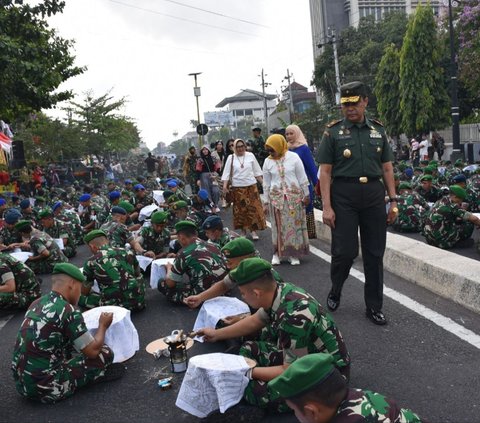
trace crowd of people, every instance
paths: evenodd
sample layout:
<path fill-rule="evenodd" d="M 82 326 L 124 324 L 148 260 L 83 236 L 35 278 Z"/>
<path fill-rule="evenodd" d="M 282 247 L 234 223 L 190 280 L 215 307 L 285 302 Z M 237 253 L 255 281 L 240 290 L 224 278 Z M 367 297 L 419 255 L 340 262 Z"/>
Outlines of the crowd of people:
<path fill-rule="evenodd" d="M 50 404 L 71 396 L 80 386 L 121 377 L 126 368 L 113 362 L 113 351 L 104 343 L 105 333 L 112 321 L 112 313 L 102 313 L 95 337 L 89 334 L 80 311 L 111 304 L 137 312 L 146 308 L 146 277 L 151 269 L 141 270 L 138 257 L 174 259 L 166 267 L 165 276 L 154 282 L 166 302 L 196 309 L 205 301 L 238 290 L 253 314 L 228 318 L 215 328 L 203 328 L 197 333 L 208 342 L 239 340 L 230 351 L 254 360 L 257 365 L 246 374 L 249 380 L 243 399 L 257 411 L 282 412 L 294 410 L 300 421 L 317 422 L 377 421 L 422 422 L 419 416 L 377 393 L 348 387 L 351 361 L 347 345 L 331 313 L 339 308 L 342 288 L 358 251 L 358 227 L 366 278 L 365 289 L 366 317 L 377 326 L 388 323 L 382 310 L 383 290 L 383 261 L 387 224 L 400 231 L 422 231 L 428 243 L 445 249 L 467 238 L 479 220 L 473 213 L 478 210 L 479 172 L 466 175 L 462 163 L 420 162 L 418 168 L 402 162 L 395 164 L 382 124 L 365 116 L 366 90 L 361 82 L 343 85 L 341 99 L 344 118 L 327 124 L 319 151 L 319 170 L 302 132 L 298 125 L 288 125 L 283 134 L 273 134 L 264 141 L 258 128 L 254 128 L 254 143 L 237 140 L 189 149 L 179 175 L 172 176 L 169 169 L 150 154 L 145 160 L 147 174 L 113 181 L 35 187 L 34 199 L 29 194 L 0 199 L 0 210 L 3 226 L 0 230 L 0 309 L 27 309 L 15 344 L 12 370 L 18 392 L 26 397 Z M 284 280 L 274 267 L 285 260 L 296 266 L 309 251 L 309 239 L 315 238 L 314 186 L 320 186 L 323 205 L 323 220 L 332 230 L 331 289 L 324 308 L 319 301 L 303 289 Z M 269 219 L 271 227 L 271 258 L 262 259 L 255 246 Z M 69 262 L 83 243 L 91 253 L 81 270 Z M 52 291 L 41 297 L 41 275 L 52 274 Z M 221 214 L 232 206 L 233 228 L 227 228 Z M 24 260 L 14 257 L 19 251 L 31 253 Z M 252 418 L 261 419 L 256 411 L 250 411 Z"/>

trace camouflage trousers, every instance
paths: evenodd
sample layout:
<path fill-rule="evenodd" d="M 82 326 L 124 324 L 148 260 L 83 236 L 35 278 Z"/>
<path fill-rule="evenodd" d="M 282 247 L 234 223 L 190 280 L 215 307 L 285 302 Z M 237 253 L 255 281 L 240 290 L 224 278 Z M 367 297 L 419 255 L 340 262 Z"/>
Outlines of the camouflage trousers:
<path fill-rule="evenodd" d="M 45 260 L 31 261 L 27 260 L 26 265 L 36 274 L 48 274 L 52 273 L 53 269 L 53 268 L 56 263 L 51 261 Z"/>
<path fill-rule="evenodd" d="M 455 225 L 455 230 L 449 231 L 425 232 L 423 234 L 425 237 L 428 244 L 435 246 L 439 248 L 446 249 L 453 248 L 457 242 L 468 239 L 472 236 L 474 228 L 473 224 L 469 222 L 465 222 L 459 225 Z"/>
<path fill-rule="evenodd" d="M 24 309 L 28 308 L 33 301 L 41 296 L 40 288 L 38 291 L 32 292 L 22 292 L 0 293 L 0 309 L 4 310 L 9 309 L 18 309 L 16 308 Z"/>
<path fill-rule="evenodd" d="M 283 351 L 278 349 L 277 346 L 267 341 L 259 340 L 261 341 L 248 341 L 244 343 L 240 349 L 239 355 L 250 358 L 256 361 L 259 367 L 265 367 L 282 365 L 284 360 Z M 291 411 L 284 401 L 278 398 L 274 398 L 268 388 L 267 382 L 256 380 L 251 380 L 247 386 L 244 393 L 244 399 L 250 404 L 263 408 L 267 408 L 271 411 L 276 412 L 284 412 Z M 262 336 L 269 336 L 267 332 L 262 332 Z"/>
<path fill-rule="evenodd" d="M 60 401 L 73 395 L 76 390 L 94 381 L 104 375 L 107 368 L 113 361 L 114 353 L 107 345 L 103 345 L 100 353 L 96 359 L 88 358 L 82 354 L 78 354 L 53 371 L 49 377 L 40 381 L 33 379 L 27 372 L 23 372 L 20 378 L 16 377 L 16 390 L 23 396 L 40 401 L 44 403 L 54 403 Z"/>
<path fill-rule="evenodd" d="M 90 309 L 101 306 L 113 305 L 126 308 L 132 311 L 137 310 L 141 310 L 145 308 L 145 287 L 143 279 L 142 280 L 129 282 L 129 286 L 127 290 L 122 291 L 116 287 L 108 288 L 99 293 L 91 291 L 88 295 L 81 295 L 78 303 L 81 307 Z"/>
<path fill-rule="evenodd" d="M 178 286 L 171 288 L 167 286 L 164 280 L 160 280 L 158 283 L 158 290 L 163 294 L 164 294 L 169 301 L 178 304 L 184 304 L 184 299 L 192 295 L 197 295 L 205 290 L 201 287 L 197 285 L 193 287 L 189 285 L 182 286 Z"/>
<path fill-rule="evenodd" d="M 64 255 L 68 258 L 73 258 L 76 254 L 76 246 L 67 245 L 64 249 L 63 251 Z"/>

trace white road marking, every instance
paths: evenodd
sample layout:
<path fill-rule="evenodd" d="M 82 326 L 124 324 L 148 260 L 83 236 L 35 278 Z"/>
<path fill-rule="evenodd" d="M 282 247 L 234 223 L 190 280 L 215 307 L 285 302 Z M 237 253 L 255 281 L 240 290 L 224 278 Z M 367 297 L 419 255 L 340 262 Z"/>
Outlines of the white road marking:
<path fill-rule="evenodd" d="M 12 315 L 8 315 L 0 318 L 0 330 L 7 324 L 10 319 L 14 317 L 13 313 Z"/>
<path fill-rule="evenodd" d="M 480 336 L 472 331 L 457 323 L 448 317 L 444 316 L 401 293 L 385 286 L 384 287 L 384 295 L 389 298 L 395 301 L 417 314 L 432 322 L 443 329 L 475 347 L 480 350 Z M 311 245 L 310 246 L 310 252 L 330 264 L 332 256 Z M 365 274 L 353 268 L 350 271 L 350 275 L 365 284 Z M 267 226 L 271 227 L 270 222 L 267 222 Z"/>

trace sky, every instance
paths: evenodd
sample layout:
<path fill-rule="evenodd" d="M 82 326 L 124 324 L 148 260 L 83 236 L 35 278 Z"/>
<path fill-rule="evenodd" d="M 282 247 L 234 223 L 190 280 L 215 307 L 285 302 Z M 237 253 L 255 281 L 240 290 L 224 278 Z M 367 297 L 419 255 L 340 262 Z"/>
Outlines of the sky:
<path fill-rule="evenodd" d="M 200 105 L 201 121 L 204 112 L 219 110 L 214 107 L 224 98 L 235 95 L 242 89 L 261 90 L 261 69 L 265 70 L 265 81 L 271 84 L 266 89 L 267 93 L 278 94 L 286 84 L 284 80 L 288 68 L 295 81 L 309 88 L 313 72 L 313 57 L 309 5 L 308 0 L 67 0 L 64 12 L 49 19 L 49 24 L 64 38 L 76 40 L 71 53 L 76 56 L 75 64 L 89 68 L 84 74 L 70 79 L 61 85 L 59 89 L 71 89 L 76 95 L 75 101 L 81 101 L 85 92 L 92 90 L 96 98 L 110 91 L 115 99 L 126 97 L 127 104 L 121 112 L 133 119 L 140 131 L 142 139 L 151 150 L 160 142 L 168 144 L 192 129 L 189 121 L 197 116 L 195 97 L 193 93 L 194 79 L 188 73 L 203 72 L 198 77 L 198 84 L 201 88 Z M 63 117 L 58 107 L 46 113 L 56 117 Z"/>

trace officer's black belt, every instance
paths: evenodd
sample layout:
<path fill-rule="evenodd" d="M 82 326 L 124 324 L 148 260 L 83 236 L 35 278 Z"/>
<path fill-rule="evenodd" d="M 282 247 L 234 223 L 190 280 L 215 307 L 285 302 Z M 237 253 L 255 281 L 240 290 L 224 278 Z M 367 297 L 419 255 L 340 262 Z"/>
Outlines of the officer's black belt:
<path fill-rule="evenodd" d="M 351 183 L 359 183 L 364 184 L 372 182 L 376 182 L 380 180 L 380 176 L 371 176 L 351 177 L 347 177 L 339 176 L 341 177 L 336 177 L 335 176 L 334 181 L 339 181 Z"/>

